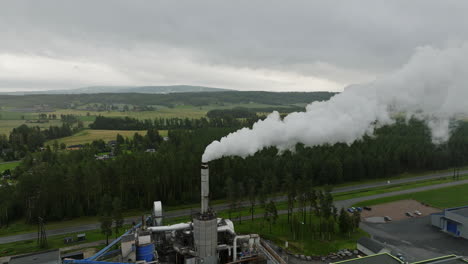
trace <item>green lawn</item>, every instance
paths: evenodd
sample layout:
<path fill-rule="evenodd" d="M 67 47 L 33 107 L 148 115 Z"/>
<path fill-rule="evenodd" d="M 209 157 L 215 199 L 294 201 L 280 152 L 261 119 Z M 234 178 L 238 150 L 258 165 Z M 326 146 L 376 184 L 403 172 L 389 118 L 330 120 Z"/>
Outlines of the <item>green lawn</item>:
<path fill-rule="evenodd" d="M 345 200 L 354 198 L 374 195 L 378 194 L 398 191 L 412 189 L 427 186 L 445 183 L 455 181 L 450 177 L 442 177 L 442 178 L 427 180 L 423 180 L 415 182 L 409 183 L 405 183 L 389 186 L 385 186 L 354 191 L 349 192 L 339 193 L 333 195 L 335 200 Z M 468 175 L 460 175 L 460 180 L 468 179 Z"/>
<path fill-rule="evenodd" d="M 418 201 L 440 209 L 468 205 L 468 184 L 464 184 L 462 185 L 454 186 L 438 189 L 419 192 L 388 197 L 386 197 L 358 203 L 353 206 L 367 206 L 391 202 L 400 200 L 409 199 L 413 199 Z"/>
<path fill-rule="evenodd" d="M 330 240 L 326 239 L 320 239 L 317 233 L 314 235 L 308 224 L 303 225 L 295 236 L 291 232 L 288 224 L 287 223 L 287 215 L 280 215 L 276 224 L 273 224 L 270 231 L 269 224 L 262 219 L 256 219 L 253 221 L 244 221 L 242 224 L 236 223 L 235 226 L 236 233 L 243 234 L 255 233 L 260 235 L 262 237 L 274 242 L 278 245 L 284 247 L 286 240 L 289 244 L 289 248 L 292 252 L 307 255 L 323 255 L 340 250 L 345 248 L 350 249 L 356 249 L 356 240 L 360 237 L 368 235 L 364 231 L 359 230 L 350 236 L 338 234 L 333 235 Z M 314 219 L 315 223 L 319 219 Z"/>
<path fill-rule="evenodd" d="M 335 188 L 346 187 L 355 185 L 368 184 L 385 181 L 388 180 L 393 180 L 411 178 L 428 175 L 430 174 L 445 173 L 452 173 L 454 168 L 448 168 L 450 169 L 438 170 L 426 171 L 407 173 L 409 172 L 402 173 L 398 175 L 396 175 L 385 177 L 377 177 L 374 179 L 369 179 L 357 181 L 353 181 L 340 184 L 333 186 Z M 459 167 L 460 170 L 463 170 L 468 169 L 468 165 L 463 167 Z"/>
<path fill-rule="evenodd" d="M 0 163 L 0 173 L 6 170 L 10 169 L 10 170 L 16 167 L 20 164 L 20 161 L 15 161 L 17 162 L 12 162 Z"/>
<path fill-rule="evenodd" d="M 98 230 L 89 231 L 76 233 L 64 235 L 53 236 L 47 238 L 48 246 L 47 248 L 39 248 L 36 240 L 29 240 L 10 243 L 4 244 L 0 244 L 0 257 L 5 256 L 21 254 L 34 252 L 60 248 L 71 246 L 79 244 L 88 243 L 96 241 L 104 240 L 107 238 Z M 81 242 L 76 242 L 69 244 L 64 244 L 62 240 L 66 237 L 72 237 L 76 240 L 76 235 L 82 233 L 86 233 L 86 240 Z M 108 239 L 110 243 L 114 238 L 119 236 L 123 234 L 130 226 L 124 226 L 119 232 L 116 237 L 115 233 L 111 238 Z"/>

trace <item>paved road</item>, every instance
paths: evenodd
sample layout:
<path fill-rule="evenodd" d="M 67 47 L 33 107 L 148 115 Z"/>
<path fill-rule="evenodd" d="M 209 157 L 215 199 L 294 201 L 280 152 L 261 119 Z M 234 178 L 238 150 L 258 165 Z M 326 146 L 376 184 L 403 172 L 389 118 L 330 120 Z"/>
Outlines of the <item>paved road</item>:
<path fill-rule="evenodd" d="M 422 187 L 406 190 L 380 194 L 339 201 L 335 202 L 335 206 L 339 209 L 343 207 L 346 208 L 358 202 L 379 198 L 421 191 L 468 183 L 468 180 L 461 180 L 463 181 L 458 181 Z M 442 177 L 447 177 L 452 175 L 452 173 L 436 173 L 436 174 L 393 180 L 389 184 L 386 180 L 381 182 L 336 188 L 333 193 L 347 192 L 379 187 L 386 186 L 390 186 L 404 183 L 408 183 L 425 180 L 436 179 Z M 72 233 L 84 232 L 101 228 L 99 223 L 97 223 L 51 230 L 47 230 L 47 236 L 62 235 Z M 0 237 L 0 244 L 35 239 L 37 238 L 37 233 L 26 233 L 17 235 Z M 192 209 L 185 209 L 181 210 L 171 211 L 165 213 L 165 218 L 171 218 L 189 216 L 194 212 Z M 213 206 L 214 211 L 220 211 L 229 209 L 228 204 L 221 204 Z M 136 217 L 125 218 L 125 224 L 129 224 L 140 221 L 141 218 Z M 275 201 L 285 201 L 287 197 L 283 196 L 275 198 Z M 468 170 L 464 170 L 459 172 L 461 174 L 467 174 Z M 277 213 L 286 213 L 286 210 L 280 211 Z M 248 206 L 248 202 L 244 202 L 244 206 Z M 196 211 L 198 208 L 194 208 Z"/>

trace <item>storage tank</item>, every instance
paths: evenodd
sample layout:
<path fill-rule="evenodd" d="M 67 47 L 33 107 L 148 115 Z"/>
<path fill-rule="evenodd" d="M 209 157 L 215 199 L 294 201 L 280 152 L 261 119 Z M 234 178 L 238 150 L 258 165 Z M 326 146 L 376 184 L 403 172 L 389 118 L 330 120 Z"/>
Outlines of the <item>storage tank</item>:
<path fill-rule="evenodd" d="M 136 251 L 136 259 L 137 261 L 142 260 L 149 262 L 154 260 L 154 251 L 155 249 L 154 244 L 148 244 L 144 245 L 141 245 L 137 246 Z"/>

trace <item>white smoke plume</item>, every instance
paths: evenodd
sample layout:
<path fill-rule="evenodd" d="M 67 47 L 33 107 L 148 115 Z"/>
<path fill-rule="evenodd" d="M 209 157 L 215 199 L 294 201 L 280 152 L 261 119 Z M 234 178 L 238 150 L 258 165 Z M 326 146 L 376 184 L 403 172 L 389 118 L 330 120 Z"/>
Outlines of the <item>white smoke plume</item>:
<path fill-rule="evenodd" d="M 428 47 L 418 48 L 415 53 L 405 65 L 398 70 L 384 77 L 369 83 L 349 86 L 341 93 L 324 102 L 314 102 L 308 105 L 305 112 L 294 112 L 281 119 L 278 112 L 271 113 L 265 120 L 256 122 L 251 129 L 245 128 L 239 130 L 224 137 L 219 141 L 215 141 L 208 145 L 201 159 L 206 162 L 226 156 L 235 156 L 246 157 L 266 147 L 275 146 L 280 150 L 291 149 L 298 143 L 302 143 L 308 146 L 314 146 L 328 143 L 332 144 L 340 142 L 351 143 L 366 134 L 372 134 L 376 125 L 390 124 L 394 121 L 391 117 L 394 112 L 426 120 L 432 132 L 433 142 L 443 142 L 449 138 L 449 119 L 461 114 L 468 115 L 468 45 L 464 44 L 460 46 L 443 49 Z"/>

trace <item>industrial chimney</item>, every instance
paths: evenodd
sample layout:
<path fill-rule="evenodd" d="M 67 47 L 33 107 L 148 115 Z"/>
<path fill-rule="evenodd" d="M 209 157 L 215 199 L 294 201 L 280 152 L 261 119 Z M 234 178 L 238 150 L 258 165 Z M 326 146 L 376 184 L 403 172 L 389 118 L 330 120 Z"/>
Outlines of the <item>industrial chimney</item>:
<path fill-rule="evenodd" d="M 209 210 L 209 171 L 207 163 L 201 163 L 201 212 L 193 218 L 193 225 L 194 243 L 197 254 L 204 264 L 216 264 L 218 261 L 217 250 L 218 240 L 217 219 L 215 213 Z"/>
<path fill-rule="evenodd" d="M 202 163 L 201 166 L 201 214 L 204 214 L 208 212 L 209 204 L 209 171 L 208 164 L 206 163 Z"/>

